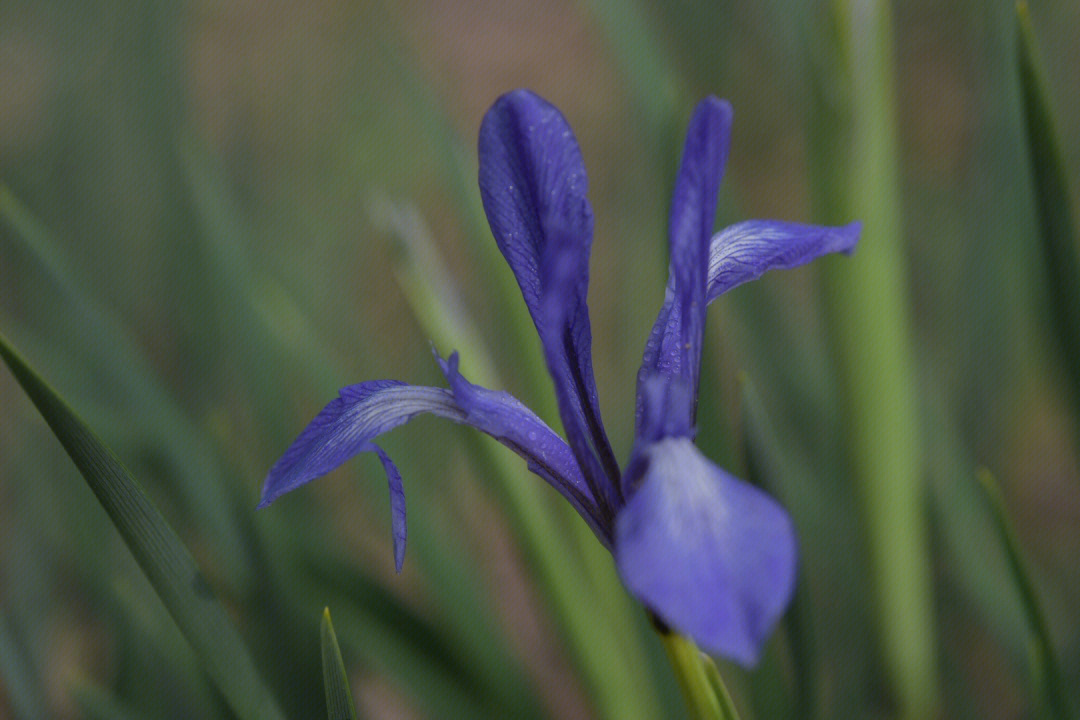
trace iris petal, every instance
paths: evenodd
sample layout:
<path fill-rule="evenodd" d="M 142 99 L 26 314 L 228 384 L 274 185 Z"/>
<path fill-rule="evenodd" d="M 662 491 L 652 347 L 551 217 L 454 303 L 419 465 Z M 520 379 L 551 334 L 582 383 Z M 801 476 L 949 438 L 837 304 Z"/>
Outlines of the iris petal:
<path fill-rule="evenodd" d="M 282 495 L 336 468 L 360 452 L 380 452 L 372 442 L 379 436 L 407 422 L 419 414 L 428 413 L 473 427 L 491 436 L 524 458 L 532 470 L 562 493 L 607 543 L 607 533 L 597 521 L 596 505 L 572 453 L 566 443 L 533 412 L 507 393 L 493 391 L 468 383 L 457 370 L 457 358 L 455 353 L 446 361 L 438 360 L 452 389 L 409 385 L 393 380 L 371 381 L 343 388 L 337 398 L 326 406 L 304 430 L 270 471 L 265 482 L 260 507 L 264 507 Z M 387 467 L 393 497 L 395 490 L 394 471 Z M 399 506 L 404 520 L 404 501 Z M 400 544 L 404 547 L 403 523 Z"/>
<path fill-rule="evenodd" d="M 614 552 L 620 575 L 630 591 L 671 627 L 693 638 L 702 648 L 750 667 L 756 662 L 763 644 L 790 600 L 796 576 L 797 550 L 792 524 L 781 506 L 762 491 L 731 476 L 707 461 L 687 438 L 668 438 L 650 446 L 644 453 L 644 470 L 628 503 L 616 518 Z"/>
<path fill-rule="evenodd" d="M 372 444 L 371 448 L 378 456 L 384 468 L 388 481 L 391 512 L 391 524 L 396 572 L 400 573 L 403 565 L 407 536 L 406 506 L 402 478 L 396 466 L 385 452 L 379 446 Z"/>
<path fill-rule="evenodd" d="M 609 508 L 616 504 L 619 471 L 601 422 L 591 356 L 591 331 L 586 301 L 588 282 L 588 263 L 593 231 L 593 214 L 587 198 L 587 181 L 580 149 L 566 120 L 556 107 L 529 91 L 517 90 L 500 97 L 484 117 L 479 134 L 479 182 L 484 208 L 495 239 L 514 274 L 537 329 L 555 388 L 561 416 L 570 444 L 594 493 Z"/>
<path fill-rule="evenodd" d="M 683 378 L 696 398 L 700 368 L 701 348 L 705 326 L 707 263 L 710 237 L 713 229 L 718 191 L 729 146 L 732 111 L 728 102 L 711 97 L 699 103 L 689 125 L 673 197 L 669 229 L 670 257 L 669 277 L 664 302 L 647 342 L 638 378 L 636 419 L 637 435 L 641 435 L 643 422 L 644 384 L 651 378 Z M 693 425 L 695 407 L 691 403 L 685 425 Z"/>
<path fill-rule="evenodd" d="M 465 414 L 456 404 L 450 391 L 442 388 L 415 386 L 392 380 L 378 380 L 345 387 L 339 391 L 339 397 L 332 401 L 313 419 L 268 473 L 259 507 L 265 507 L 282 495 L 338 467 L 360 452 L 373 451 L 370 441 L 409 421 L 418 414 L 430 413 L 458 422 L 464 422 Z"/>
<path fill-rule="evenodd" d="M 709 250 L 707 296 L 709 303 L 725 292 L 743 283 L 756 279 L 769 270 L 793 268 L 807 263 L 825 254 L 833 252 L 852 253 L 861 233 L 861 223 L 857 222 L 837 227 L 808 225 L 770 220 L 751 220 L 731 225 L 712 237 Z"/>
<path fill-rule="evenodd" d="M 564 440 L 523 404 L 508 393 L 490 390 L 468 382 L 458 371 L 458 356 L 454 353 L 446 360 L 438 359 L 458 406 L 465 412 L 464 422 L 479 429 L 512 449 L 527 460 L 529 469 L 558 489 L 593 529 L 605 545 L 610 545 L 608 522 L 603 521 L 597 511 L 594 499 L 571 449 Z"/>

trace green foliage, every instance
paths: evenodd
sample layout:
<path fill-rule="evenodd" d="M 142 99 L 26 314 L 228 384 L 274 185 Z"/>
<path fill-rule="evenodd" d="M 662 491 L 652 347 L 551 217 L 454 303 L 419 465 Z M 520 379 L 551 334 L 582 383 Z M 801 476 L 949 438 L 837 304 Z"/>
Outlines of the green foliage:
<path fill-rule="evenodd" d="M 755 671 L 716 665 L 743 719 L 898 717 L 933 702 L 939 717 L 1001 720 L 1076 707 L 1080 659 L 1076 437 L 1080 437 L 1076 214 L 1080 104 L 1068 78 L 1078 60 L 1076 3 L 1052 0 L 1017 16 L 1010 5 L 862 2 L 590 2 L 500 7 L 329 2 L 282 7 L 44 2 L 0 5 L 0 328 L 87 420 L 81 425 L 59 400 L 46 405 L 86 460 L 122 472 L 100 445 L 111 446 L 140 481 L 113 509 L 157 507 L 131 522 L 126 538 L 171 538 L 137 562 L 8 374 L 0 372 L 0 717 L 235 718 L 241 690 L 221 690 L 233 675 L 259 676 L 285 717 L 317 716 L 326 701 L 317 615 L 327 605 L 371 717 L 681 717 L 686 676 L 709 688 L 710 664 L 679 677 L 643 613 L 620 587 L 608 555 L 571 511 L 507 450 L 458 428 L 421 421 L 386 438 L 409 494 L 409 547 L 402 576 L 392 574 L 385 491 L 377 463 L 362 461 L 255 513 L 261 478 L 306 421 L 345 384 L 380 376 L 438 384 L 427 346 L 460 351 L 466 375 L 513 393 L 554 425 L 558 418 L 532 324 L 485 224 L 476 187 L 475 135 L 482 111 L 500 91 L 527 84 L 559 104 L 581 137 L 597 219 L 590 293 L 599 394 L 617 455 L 627 457 L 632 439 L 633 375 L 664 290 L 667 207 L 685 120 L 694 101 L 708 92 L 732 99 L 736 121 L 719 222 L 766 216 L 813 223 L 863 219 L 866 231 L 856 256 L 765 278 L 733 292 L 710 309 L 697 442 L 711 459 L 765 487 L 789 508 L 801 539 L 798 596 Z M 206 598 L 185 596 L 181 575 L 158 577 L 178 595 L 165 607 L 143 569 L 166 557 L 216 591 L 218 632 L 201 620 Z M 1007 504 L 988 505 L 973 477 L 977 465 L 997 468 Z M 51 392 L 22 364 L 41 401 Z"/>
<path fill-rule="evenodd" d="M 1042 610 L 1032 579 L 1021 554 L 1019 543 L 1008 516 L 1006 504 L 996 480 L 988 471 L 982 470 L 977 475 L 990 507 L 991 516 L 998 531 L 1013 581 L 1021 599 L 1025 617 L 1031 632 L 1031 654 L 1035 676 L 1048 716 L 1060 720 L 1068 720 L 1074 717 L 1056 657 L 1053 638 Z"/>
<path fill-rule="evenodd" d="M 833 132 L 820 134 L 814 151 L 822 165 L 832 157 L 844 175 L 843 179 L 819 191 L 818 202 L 826 221 L 837 223 L 858 219 L 864 223 L 860 245 L 850 263 L 828 265 L 827 306 L 843 406 L 843 424 L 852 491 L 859 497 L 864 523 L 877 620 L 875 632 L 900 718 L 922 718 L 937 712 L 936 639 L 924 499 L 923 442 L 920 436 L 911 310 L 903 234 L 900 157 L 893 59 L 892 9 L 889 2 L 839 2 L 833 4 L 835 35 L 832 66 L 841 80 L 831 77 L 847 101 L 816 109 L 827 116 L 810 120 L 825 125 L 834 121 Z"/>
<path fill-rule="evenodd" d="M 690 711 L 690 717 L 694 720 L 738 720 L 739 715 L 712 659 L 700 651 L 692 641 L 669 630 L 661 630 L 660 634 Z"/>
<path fill-rule="evenodd" d="M 1037 47 L 1026 3 L 1018 3 L 1016 13 L 1017 25 L 1017 59 L 1028 153 L 1031 169 L 1044 269 L 1048 283 L 1049 313 L 1052 317 L 1070 386 L 1075 416 L 1080 419 L 1080 237 L 1071 205 L 1072 201 L 1064 162 L 1051 107 L 1050 96 L 1037 55 Z"/>
<path fill-rule="evenodd" d="M 116 457 L 32 368 L 17 353 L 0 335 L 0 355 L 48 424 L 86 481 L 185 636 L 195 650 L 207 672 L 240 718 L 284 718 L 273 697 L 260 678 L 244 644 L 199 568 L 167 522 Z"/>
<path fill-rule="evenodd" d="M 325 608 L 323 614 L 320 629 L 322 656 L 322 663 L 328 720 L 357 720 L 356 706 L 353 700 L 348 676 L 330 617 L 329 609 Z"/>

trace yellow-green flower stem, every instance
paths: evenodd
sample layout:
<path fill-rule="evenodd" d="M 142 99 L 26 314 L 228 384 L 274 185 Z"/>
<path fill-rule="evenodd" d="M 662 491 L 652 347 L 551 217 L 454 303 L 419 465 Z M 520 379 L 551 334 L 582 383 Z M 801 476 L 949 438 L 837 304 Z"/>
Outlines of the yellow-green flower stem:
<path fill-rule="evenodd" d="M 693 720 L 738 720 L 738 714 L 713 660 L 699 649 L 691 640 L 677 633 L 669 631 L 657 625 L 657 631 L 661 638 Z"/>

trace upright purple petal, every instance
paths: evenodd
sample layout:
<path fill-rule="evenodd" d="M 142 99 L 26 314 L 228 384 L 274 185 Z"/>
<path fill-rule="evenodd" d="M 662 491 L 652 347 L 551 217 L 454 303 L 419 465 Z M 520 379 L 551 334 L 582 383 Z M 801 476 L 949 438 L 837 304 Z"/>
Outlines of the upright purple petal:
<path fill-rule="evenodd" d="M 651 376 L 644 381 L 642 388 L 643 419 L 636 439 L 638 444 L 642 449 L 666 437 L 687 437 L 693 439 L 695 428 L 688 423 L 693 400 L 693 392 L 686 380 L 680 377 L 670 378 Z"/>
<path fill-rule="evenodd" d="M 705 326 L 707 263 L 710 237 L 715 219 L 717 196 L 730 142 L 732 110 L 726 101 L 710 96 L 698 105 L 689 125 L 681 163 L 673 196 L 669 227 L 670 267 L 664 302 L 647 342 L 641 367 L 638 374 L 637 427 L 640 435 L 643 419 L 643 386 L 650 377 L 683 378 L 696 398 L 700 368 L 701 349 Z M 693 425 L 695 407 L 691 405 L 686 424 Z"/>
<path fill-rule="evenodd" d="M 389 457 L 379 446 L 372 444 L 371 448 L 377 455 L 382 463 L 388 480 L 391 514 L 393 545 L 396 571 L 400 573 L 403 566 L 407 535 L 406 506 L 402 478 L 396 466 Z"/>
<path fill-rule="evenodd" d="M 725 292 L 745 282 L 756 279 L 769 270 L 793 268 L 811 261 L 825 254 L 835 252 L 850 253 L 854 251 L 861 232 L 861 223 L 855 222 L 840 227 L 818 226 L 768 220 L 749 220 L 729 226 L 712 237 L 709 250 L 707 297 L 709 303 Z"/>
<path fill-rule="evenodd" d="M 687 438 L 667 438 L 646 449 L 644 471 L 631 498 L 616 518 L 614 555 L 621 576 L 630 591 L 672 628 L 691 637 L 704 649 L 748 666 L 755 664 L 765 640 L 791 600 L 796 575 L 797 549 L 792 525 L 786 512 L 764 492 L 731 476 L 707 461 Z"/>
<path fill-rule="evenodd" d="M 395 494 L 401 496 L 400 479 L 395 481 L 396 471 L 372 441 L 424 412 L 474 427 L 491 436 L 524 458 L 532 470 L 562 493 L 583 516 L 606 544 L 610 544 L 610 518 L 601 523 L 595 500 L 570 449 L 563 440 L 529 409 L 507 393 L 491 391 L 467 382 L 457 371 L 456 353 L 447 361 L 439 360 L 451 389 L 409 385 L 391 380 L 371 381 L 343 388 L 339 396 L 321 411 L 271 469 L 265 482 L 260 507 L 265 507 L 283 494 L 334 469 L 362 451 L 379 453 L 388 474 L 395 524 L 400 510 L 401 524 L 395 526 L 395 537 L 404 551 L 404 502 L 394 500 Z"/>
<path fill-rule="evenodd" d="M 580 150 L 568 123 L 556 107 L 527 90 L 516 90 L 499 98 L 485 116 L 479 133 L 479 182 L 484 208 L 495 239 L 514 274 L 539 334 L 555 388 L 561 416 L 569 441 L 586 479 L 599 501 L 609 509 L 617 504 L 619 471 L 602 425 L 591 359 L 591 331 L 587 309 L 588 263 L 593 231 L 593 214 L 587 198 L 587 180 Z"/>

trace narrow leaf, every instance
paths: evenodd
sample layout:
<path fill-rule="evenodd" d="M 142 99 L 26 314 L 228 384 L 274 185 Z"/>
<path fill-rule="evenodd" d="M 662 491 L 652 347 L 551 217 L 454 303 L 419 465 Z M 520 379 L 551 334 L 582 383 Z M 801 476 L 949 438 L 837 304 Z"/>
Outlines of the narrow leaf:
<path fill-rule="evenodd" d="M 67 376 L 84 377 L 89 373 L 100 379 L 94 388 L 82 387 L 80 397 L 105 396 L 115 411 L 140 417 L 137 427 L 126 428 L 147 445 L 156 446 L 169 461 L 169 470 L 177 480 L 170 489 L 182 503 L 188 516 L 201 518 L 201 528 L 218 549 L 223 566 L 222 575 L 234 580 L 234 587 L 242 587 L 247 579 L 246 539 L 242 538 L 234 511 L 236 498 L 229 493 L 222 464 L 212 446 L 184 412 L 118 314 L 101 302 L 93 285 L 81 281 L 79 272 L 56 235 L 0 182 L 0 228 L 10 228 L 10 233 L 0 233 L 0 241 L 8 239 L 15 251 L 29 260 L 32 273 L 27 279 L 36 286 L 46 287 L 62 309 L 50 323 L 47 338 L 60 338 L 49 345 L 62 349 L 57 358 Z"/>
<path fill-rule="evenodd" d="M 1034 188 L 1038 223 L 1052 316 L 1055 324 L 1076 413 L 1080 418 L 1080 248 L 1075 217 L 1070 206 L 1070 196 L 1064 164 L 1046 85 L 1036 50 L 1035 40 L 1026 3 L 1017 3 L 1017 59 L 1028 150 Z"/>
<path fill-rule="evenodd" d="M 658 632 L 671 663 L 688 708 L 690 717 L 694 720 L 738 720 L 738 715 L 713 661 L 706 655 L 688 638 L 672 631 L 658 628 Z"/>
<path fill-rule="evenodd" d="M 40 679 L 37 675 L 25 646 L 16 635 L 15 629 L 0 607 L 0 690 L 6 691 L 11 708 L 16 717 L 26 720 L 44 719 L 48 716 L 46 699 Z"/>
<path fill-rule="evenodd" d="M 885 0 L 835 0 L 830 4 L 836 25 L 836 41 L 830 51 L 844 78 L 834 102 L 817 108 L 806 116 L 814 131 L 812 163 L 826 182 L 816 189 L 823 212 L 814 221 L 829 223 L 863 222 L 863 240 L 856 255 L 842 263 L 824 264 L 828 323 L 840 387 L 845 436 L 841 442 L 850 468 L 849 478 L 860 507 L 876 613 L 876 633 L 888 689 L 897 702 L 897 717 L 922 718 L 937 713 L 938 695 L 937 659 L 930 549 L 925 515 L 916 358 L 904 232 L 892 25 L 893 4 Z"/>
<path fill-rule="evenodd" d="M 72 689 L 71 694 L 83 717 L 87 720 L 135 720 L 138 716 L 109 691 L 104 688 L 87 681 L 80 681 Z"/>
<path fill-rule="evenodd" d="M 1075 716 L 1070 705 L 1057 660 L 1049 628 L 1039 602 L 1035 588 L 1021 553 L 1018 540 L 1007 513 L 1004 499 L 999 486 L 992 475 L 984 469 L 976 473 L 990 504 L 990 509 L 1002 543 L 1011 575 L 1022 601 L 1022 605 L 1031 634 L 1031 654 L 1040 693 L 1050 716 L 1059 720 L 1069 720 Z"/>
<path fill-rule="evenodd" d="M 328 720 L 358 720 L 346 671 L 328 608 L 324 608 L 320 631 L 321 641 L 322 663 Z"/>
<path fill-rule="evenodd" d="M 742 397 L 743 444 L 747 468 L 747 479 L 779 499 L 782 504 L 792 509 L 797 526 L 799 521 L 798 502 L 785 483 L 780 480 L 782 473 L 777 466 L 780 453 L 779 442 L 762 400 L 748 375 L 740 374 L 739 381 Z M 820 671 L 815 660 L 816 656 L 812 601 L 807 587 L 800 577 L 791 606 L 783 620 L 791 651 L 796 686 L 795 717 L 810 718 L 819 716 L 816 691 Z"/>
<path fill-rule="evenodd" d="M 277 719 L 284 717 L 260 678 L 241 638 L 189 553 L 164 518 L 116 457 L 48 384 L 19 355 L 0 334 L 0 355 L 48 424 L 90 487 L 182 632 L 204 664 L 208 675 L 221 691 L 232 709 L 242 720 Z"/>

